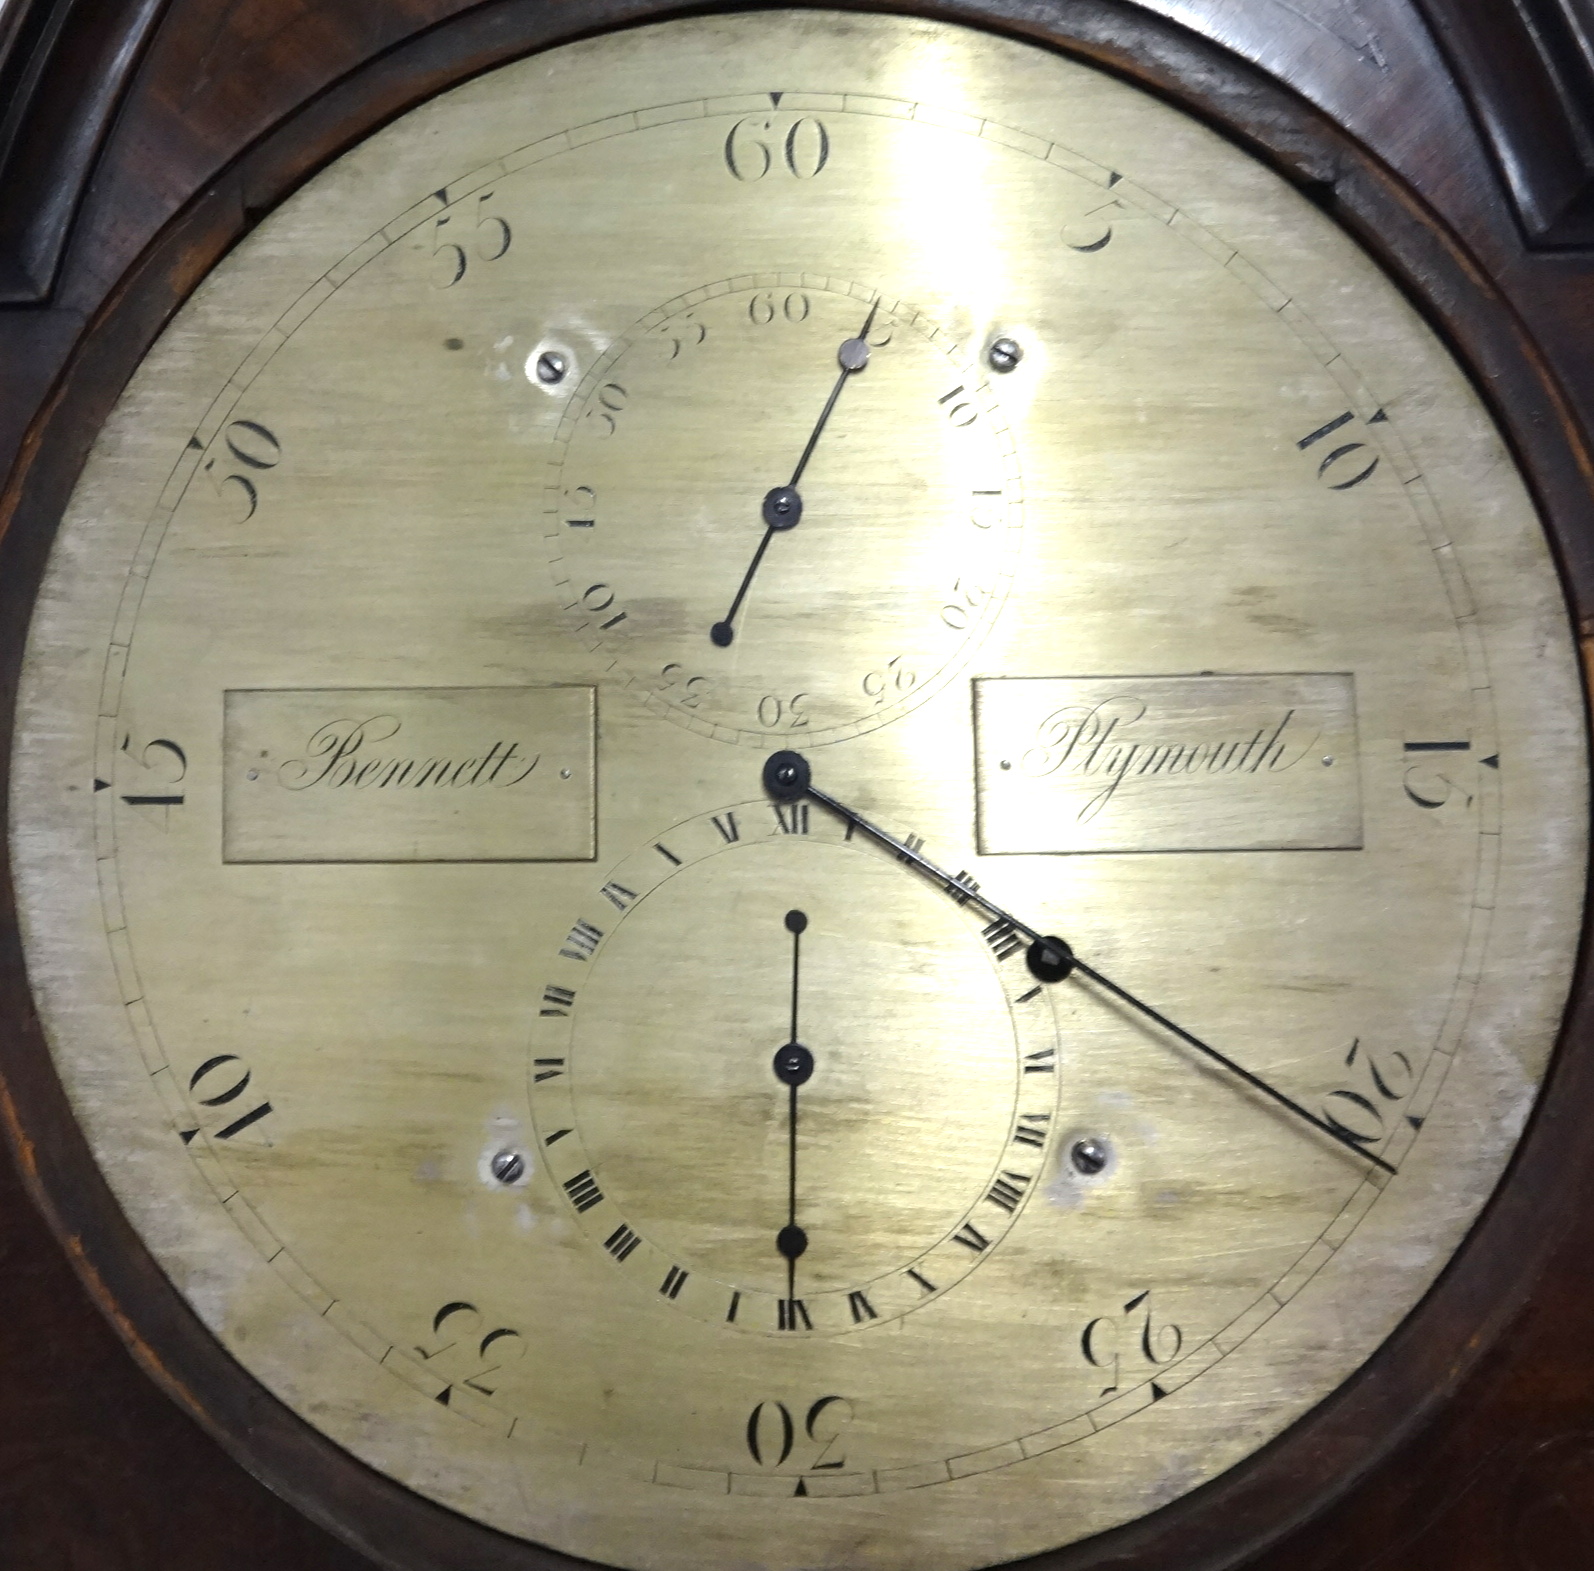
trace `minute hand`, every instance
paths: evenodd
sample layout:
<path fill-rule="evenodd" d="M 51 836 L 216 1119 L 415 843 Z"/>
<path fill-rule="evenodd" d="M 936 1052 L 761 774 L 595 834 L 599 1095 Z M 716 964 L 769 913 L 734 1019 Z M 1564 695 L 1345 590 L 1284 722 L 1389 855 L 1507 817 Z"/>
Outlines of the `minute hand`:
<path fill-rule="evenodd" d="M 768 491 L 761 506 L 766 528 L 724 619 L 712 625 L 709 638 L 717 647 L 728 647 L 735 638 L 735 619 L 775 533 L 795 527 L 802 517 L 802 500 L 797 488 L 848 380 L 866 367 L 871 354 L 867 339 L 881 304 L 876 298 L 857 337 L 844 340 L 836 354 L 840 372 L 788 483 Z"/>
<path fill-rule="evenodd" d="M 810 798 L 891 850 L 961 904 L 975 906 L 1031 941 L 1026 957 L 1029 970 L 1043 982 L 1056 983 L 1076 973 L 1227 1070 L 1231 1074 L 1371 1164 L 1394 1176 L 1397 1168 L 1168 1017 L 1079 958 L 1064 939 L 1044 934 L 979 892 L 967 874 L 952 875 L 913 846 L 893 836 L 852 809 L 812 784 L 810 767 L 801 754 L 785 751 L 772 754 L 764 766 L 764 788 L 779 801 Z"/>

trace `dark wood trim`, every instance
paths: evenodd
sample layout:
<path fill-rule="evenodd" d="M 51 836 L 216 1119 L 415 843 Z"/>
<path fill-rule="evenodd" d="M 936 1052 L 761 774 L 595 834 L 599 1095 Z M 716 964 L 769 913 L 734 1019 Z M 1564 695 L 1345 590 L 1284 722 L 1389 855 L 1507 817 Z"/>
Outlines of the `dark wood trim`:
<path fill-rule="evenodd" d="M 0 41 L 0 288 L 0 306 L 40 304 L 50 296 L 76 212 L 118 104 L 168 0 L 128 0 L 114 5 L 90 0 L 14 0 L 5 35 Z"/>
<path fill-rule="evenodd" d="M 1594 5 L 1588 0 L 1485 0 L 1467 6 L 1450 0 L 1418 0 L 1464 87 L 1505 182 L 1530 247 L 1541 249 L 1594 248 Z"/>
<path fill-rule="evenodd" d="M 1278 1566 L 1369 1564 L 1369 1557 L 1325 1560 L 1301 1525 L 1358 1486 L 1450 1403 L 1479 1364 L 1502 1359 L 1552 1289 L 1561 1313 L 1576 1310 L 1565 1263 L 1571 1251 L 1594 1250 L 1594 1145 L 1578 1133 L 1594 1097 L 1594 995 L 1585 965 L 1552 1076 L 1509 1180 L 1434 1291 L 1357 1378 L 1261 1453 L 1209 1485 L 1142 1521 L 1030 1562 L 1039 1571 L 1216 1571 L 1277 1550 Z M 912 8 L 1032 39 L 1086 57 L 1192 110 L 1267 159 L 1369 244 L 1459 352 L 1529 470 L 1578 608 L 1594 610 L 1594 463 L 1549 356 L 1471 250 L 1380 160 L 1294 94 L 1196 35 L 1113 0 L 937 0 Z M 0 675 L 5 678 L 0 747 L 6 750 L 25 619 L 54 529 L 92 438 L 142 354 L 190 290 L 262 213 L 349 145 L 437 90 L 554 41 L 681 10 L 652 0 L 494 0 L 401 41 L 323 90 L 248 146 L 184 206 L 95 312 L 54 389 L 33 422 L 0 512 Z M 237 1369 L 143 1251 L 94 1166 L 53 1073 L 32 1008 L 7 886 L 0 944 L 0 1109 L 22 1173 L 94 1300 L 156 1382 L 260 1479 L 378 1563 L 418 1571 L 473 1565 L 495 1571 L 555 1571 L 578 1563 L 486 1530 L 414 1496 L 344 1455 Z"/>

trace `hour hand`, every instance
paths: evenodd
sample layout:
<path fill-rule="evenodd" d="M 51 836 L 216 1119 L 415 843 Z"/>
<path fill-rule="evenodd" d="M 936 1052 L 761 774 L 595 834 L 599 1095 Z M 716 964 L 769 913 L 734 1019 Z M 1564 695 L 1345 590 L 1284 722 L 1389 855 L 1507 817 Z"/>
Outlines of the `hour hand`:
<path fill-rule="evenodd" d="M 813 784 L 811 767 L 800 753 L 780 750 L 767 758 L 763 774 L 765 790 L 777 801 L 792 802 L 809 797 L 879 843 L 889 847 L 899 860 L 917 869 L 962 905 L 972 904 L 992 917 L 995 930 L 1021 934 L 1030 941 L 1026 956 L 1028 968 L 1041 982 L 1057 983 L 1071 976 L 1083 977 L 1133 1011 L 1161 1027 L 1184 1044 L 1217 1063 L 1255 1091 L 1267 1097 L 1368 1162 L 1393 1175 L 1398 1169 L 1247 1069 L 1077 957 L 1071 945 L 1059 937 L 1044 935 L 979 892 L 967 874 L 950 874 L 912 845 L 890 834 Z"/>

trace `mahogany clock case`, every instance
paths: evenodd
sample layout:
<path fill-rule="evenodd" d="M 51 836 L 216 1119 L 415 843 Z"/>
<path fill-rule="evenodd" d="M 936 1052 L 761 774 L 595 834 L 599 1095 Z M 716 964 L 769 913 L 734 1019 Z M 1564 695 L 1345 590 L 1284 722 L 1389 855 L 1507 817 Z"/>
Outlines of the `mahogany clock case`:
<path fill-rule="evenodd" d="M 507 0 L 494 4 L 148 0 L 107 8 L 33 1 L 0 14 L 0 159 L 0 440 L 12 469 L 0 506 L 0 650 L 7 740 L 28 609 L 61 511 L 93 437 L 143 353 L 190 290 L 259 216 L 339 153 L 428 96 L 529 51 L 605 29 L 682 13 L 654 0 Z M 1594 249 L 1586 218 L 1594 170 L 1578 162 L 1594 141 L 1594 71 L 1576 45 L 1590 18 L 1580 0 L 1514 0 L 1482 16 L 1457 0 L 1327 5 L 959 1 L 901 7 L 1042 42 L 1118 73 L 1225 131 L 1313 197 L 1378 256 L 1468 367 L 1536 491 L 1584 645 L 1594 612 Z M 550 1567 L 576 1563 L 498 1535 L 429 1504 L 355 1463 L 239 1372 L 165 1280 L 122 1217 L 74 1124 L 33 1016 L 10 899 L 0 940 L 0 1103 L 20 1174 L 0 1222 L 8 1301 L 0 1322 L 6 1439 L 0 1440 L 0 1529 L 16 1565 L 340 1567 Z M 1587 1333 L 1585 1265 L 1594 1255 L 1594 1152 L 1579 1115 L 1594 1102 L 1590 988 L 1581 968 L 1555 1068 L 1505 1183 L 1438 1287 L 1355 1379 L 1281 1439 L 1212 1484 L 1134 1524 L 1036 1560 L 1049 1568 L 1387 1567 L 1554 1571 L 1594 1562 L 1594 1351 Z M 276 1501 L 133 1373 L 90 1304 L 114 1324 L 145 1371 L 255 1477 L 355 1547 L 345 1550 Z M 23 1189 L 41 1206 L 79 1277 L 20 1202 Z"/>

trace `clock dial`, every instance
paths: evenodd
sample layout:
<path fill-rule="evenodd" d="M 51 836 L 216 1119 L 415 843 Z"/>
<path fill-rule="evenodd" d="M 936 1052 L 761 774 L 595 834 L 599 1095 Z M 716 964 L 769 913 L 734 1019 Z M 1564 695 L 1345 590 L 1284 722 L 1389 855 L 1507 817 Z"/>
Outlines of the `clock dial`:
<path fill-rule="evenodd" d="M 398 120 L 308 183 L 215 270 L 152 350 L 84 470 L 35 619 L 19 718 L 15 848 L 33 977 L 59 1070 L 100 1165 L 160 1264 L 233 1357 L 307 1421 L 412 1490 L 518 1538 L 616 1566 L 974 1568 L 1076 1541 L 1164 1504 L 1240 1462 L 1351 1376 L 1431 1286 L 1503 1171 L 1549 1057 L 1579 930 L 1586 804 L 1579 688 L 1558 582 L 1528 496 L 1472 387 L 1391 283 L 1311 203 L 1176 109 L 1064 58 L 948 25 L 875 16 L 767 12 L 672 22 L 569 46 L 483 76 Z M 783 793 L 765 762 L 800 751 L 812 789 Z"/>
<path fill-rule="evenodd" d="M 875 729 L 934 696 L 964 668 L 1006 599 L 1019 546 L 1020 492 L 1016 452 L 987 371 L 926 314 L 863 283 L 790 273 L 717 281 L 654 310 L 596 360 L 567 406 L 555 441 L 547 532 L 555 580 L 579 639 L 617 660 L 646 704 L 697 732 L 760 747 L 783 735 L 819 744 Z M 545 378 L 575 361 L 568 350 L 536 350 Z M 856 577 L 840 579 L 816 568 L 851 556 Z M 864 346 L 855 369 L 837 363 L 847 344 Z"/>
<path fill-rule="evenodd" d="M 800 804 L 750 801 L 676 824 L 591 888 L 549 963 L 532 1054 L 532 1104 L 540 1151 L 588 1234 L 625 1268 L 628 1281 L 717 1326 L 758 1334 L 845 1332 L 926 1306 L 963 1280 L 1015 1223 L 1048 1159 L 1054 1128 L 1059 1044 L 1050 1000 L 984 920 L 939 897 L 854 838 L 849 824 Z"/>

